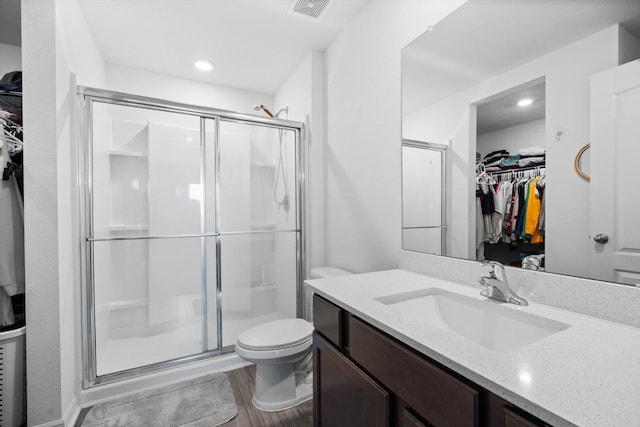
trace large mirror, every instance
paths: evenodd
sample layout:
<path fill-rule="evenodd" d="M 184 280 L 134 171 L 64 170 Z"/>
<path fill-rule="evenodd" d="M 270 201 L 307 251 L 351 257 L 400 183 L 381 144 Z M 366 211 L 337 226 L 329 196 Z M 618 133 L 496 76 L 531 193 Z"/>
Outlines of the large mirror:
<path fill-rule="evenodd" d="M 640 2 L 633 0 L 556 0 L 552 2 L 525 0 L 469 0 L 402 50 L 403 249 L 474 260 L 496 260 L 510 266 L 640 286 L 640 174 L 635 173 L 640 154 Z M 406 150 L 441 146 L 442 166 L 419 160 L 430 156 L 407 156 Z"/>

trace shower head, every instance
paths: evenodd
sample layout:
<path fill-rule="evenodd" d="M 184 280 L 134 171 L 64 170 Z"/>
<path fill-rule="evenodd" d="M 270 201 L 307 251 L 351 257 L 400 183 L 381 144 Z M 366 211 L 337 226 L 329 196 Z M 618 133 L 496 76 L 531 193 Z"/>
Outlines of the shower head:
<path fill-rule="evenodd" d="M 267 108 L 264 105 L 260 104 L 255 104 L 253 107 L 254 111 L 259 111 L 261 110 L 265 112 L 269 117 L 273 118 L 274 116 L 274 114 Z"/>

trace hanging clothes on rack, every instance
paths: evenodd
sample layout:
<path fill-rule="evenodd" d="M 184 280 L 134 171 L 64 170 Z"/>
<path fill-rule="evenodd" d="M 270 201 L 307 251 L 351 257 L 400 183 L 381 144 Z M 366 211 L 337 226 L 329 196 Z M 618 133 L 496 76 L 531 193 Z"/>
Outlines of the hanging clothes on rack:
<path fill-rule="evenodd" d="M 528 196 L 526 206 L 526 212 L 524 216 L 524 220 L 523 231 L 521 237 L 528 239 L 531 244 L 542 243 L 543 237 L 538 230 L 538 222 L 540 214 L 541 202 L 540 195 L 536 187 L 537 182 L 542 178 L 539 176 L 532 179 L 527 183 L 528 187 Z"/>
<path fill-rule="evenodd" d="M 494 244 L 500 241 L 510 244 L 514 249 L 519 242 L 535 244 L 544 243 L 544 169 L 539 167 L 529 168 L 525 170 L 517 170 L 494 172 L 488 172 L 482 163 L 476 173 L 478 207 L 477 226 L 483 233 L 477 232 L 476 238 L 478 255 L 483 254 L 484 250 L 480 247 L 486 243 Z"/>
<path fill-rule="evenodd" d="M 517 171 L 513 172 L 511 205 L 508 209 L 507 217 L 504 222 L 503 231 L 505 236 L 504 241 L 513 243 L 520 239 L 528 243 L 542 243 L 544 240 L 543 235 L 544 225 L 544 212 L 542 208 L 542 201 L 544 193 L 544 178 L 543 171 L 539 168 L 535 168 L 524 171 Z M 500 174 L 499 179 L 504 179 L 506 174 Z"/>
<path fill-rule="evenodd" d="M 541 203 L 540 212 L 538 222 L 538 230 L 541 235 L 545 235 L 545 188 L 546 184 L 545 183 L 545 179 L 544 174 L 541 179 L 536 183 L 536 189 L 540 195 Z"/>
<path fill-rule="evenodd" d="M 483 162 L 477 166 L 476 173 L 476 257 L 479 260 L 484 260 L 484 242 L 496 243 L 500 238 L 501 232 L 501 214 L 496 211 L 495 203 L 496 199 L 496 194 L 494 186 L 497 182 L 494 178 L 487 174 Z"/>
<path fill-rule="evenodd" d="M 0 114 L 0 125 L 2 125 L 2 132 L 0 132 L 0 171 L 3 171 L 3 177 L 0 181 L 0 327 L 9 325 L 15 322 L 11 301 L 9 297 L 19 293 L 24 293 L 25 274 L 24 269 L 24 234 L 22 197 L 19 190 L 15 174 L 15 170 L 11 173 L 4 172 L 12 164 L 11 153 L 22 152 L 22 141 L 10 137 L 6 131 L 5 124 L 8 118 Z"/>
<path fill-rule="evenodd" d="M 7 150 L 10 156 L 10 160 L 0 168 L 0 175 L 2 180 L 7 181 L 11 175 L 15 176 L 18 187 L 21 197 L 23 197 L 22 154 L 23 144 L 22 140 L 23 136 L 23 130 L 22 126 L 11 119 L 12 114 L 0 108 L 0 130 L 3 134 L 4 142 L 7 146 Z"/>

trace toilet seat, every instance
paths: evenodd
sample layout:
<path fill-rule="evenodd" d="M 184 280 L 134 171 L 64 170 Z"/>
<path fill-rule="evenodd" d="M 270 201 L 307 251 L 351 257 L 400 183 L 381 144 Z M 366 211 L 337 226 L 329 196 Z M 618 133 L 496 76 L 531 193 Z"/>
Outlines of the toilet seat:
<path fill-rule="evenodd" d="M 266 350 L 258 350 L 248 349 L 237 343 L 235 347 L 236 354 L 245 360 L 256 361 L 272 361 L 275 363 L 281 363 L 289 356 L 293 356 L 297 357 L 310 347 L 312 344 L 312 339 L 311 337 L 306 340 L 296 345 L 282 348 L 278 348 Z"/>
<path fill-rule="evenodd" d="M 306 344 L 311 338 L 313 331 L 313 327 L 310 323 L 303 319 L 281 319 L 262 324 L 251 328 L 238 335 L 237 340 L 237 345 L 247 350 L 260 351 L 268 351 L 296 347 L 302 344 Z"/>

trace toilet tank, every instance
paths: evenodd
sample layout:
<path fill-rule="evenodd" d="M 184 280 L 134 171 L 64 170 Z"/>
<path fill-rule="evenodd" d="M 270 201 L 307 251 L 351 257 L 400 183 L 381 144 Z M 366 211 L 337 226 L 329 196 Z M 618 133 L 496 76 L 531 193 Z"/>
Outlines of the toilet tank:
<path fill-rule="evenodd" d="M 310 270 L 310 279 L 314 279 L 334 277 L 348 275 L 353 274 L 348 271 L 333 267 L 318 267 Z"/>

